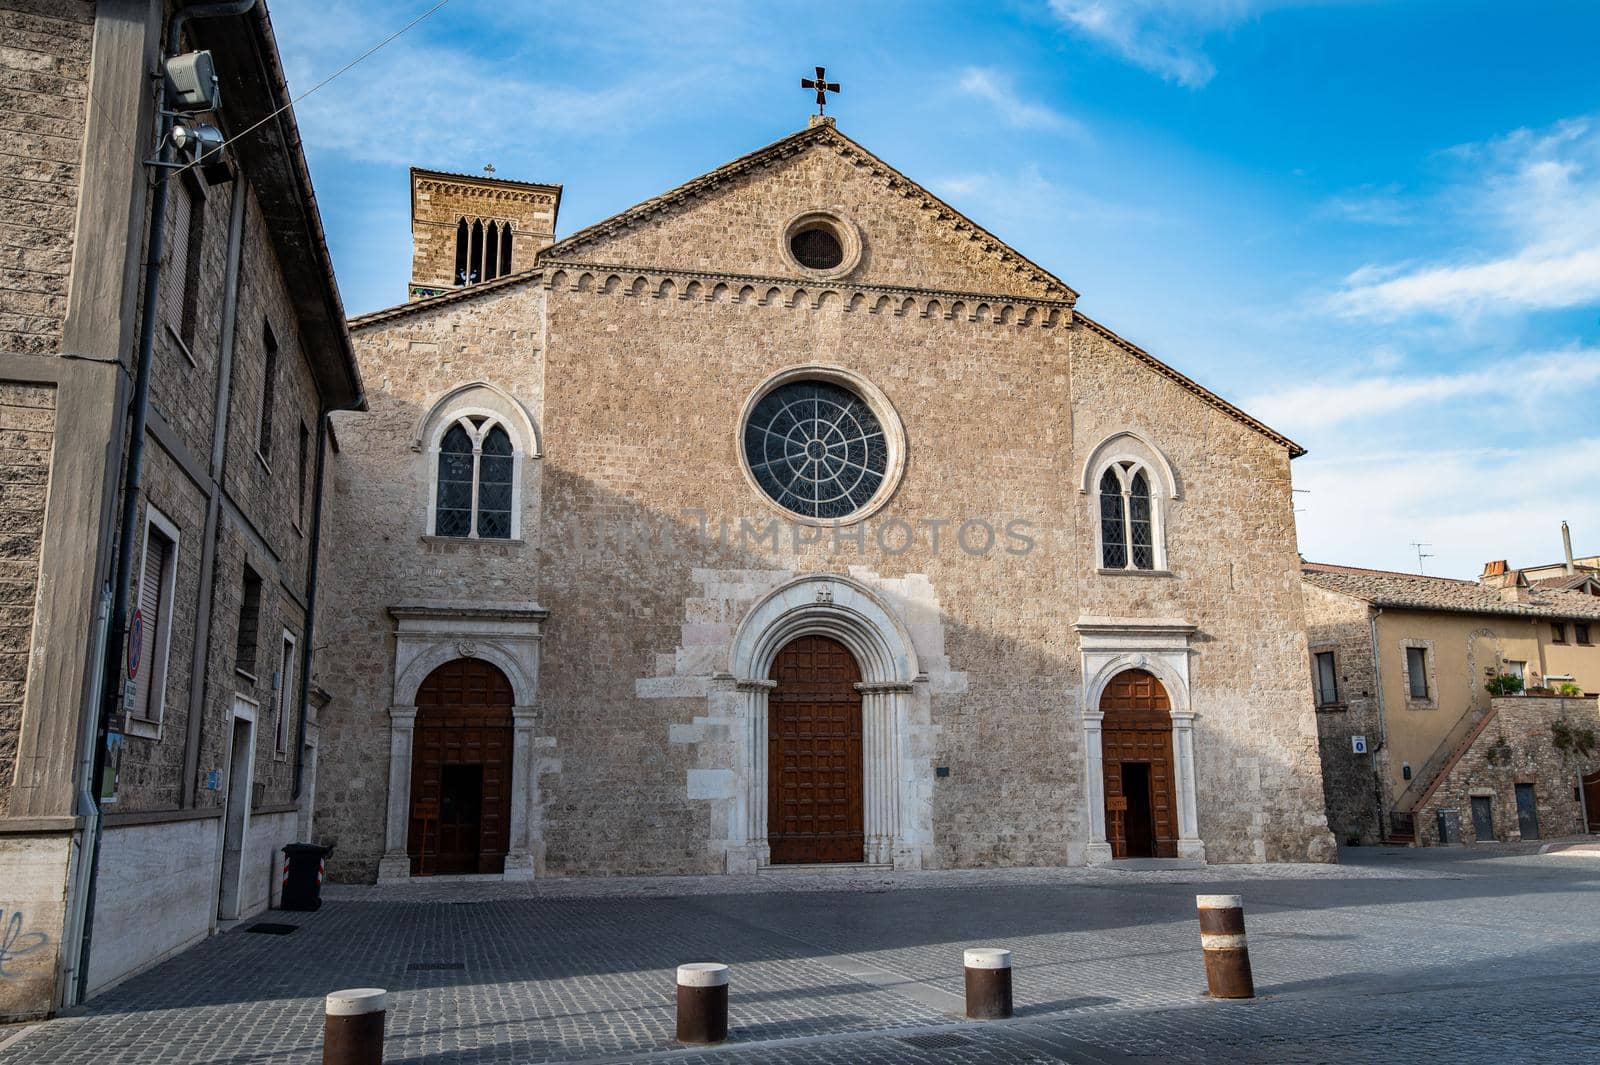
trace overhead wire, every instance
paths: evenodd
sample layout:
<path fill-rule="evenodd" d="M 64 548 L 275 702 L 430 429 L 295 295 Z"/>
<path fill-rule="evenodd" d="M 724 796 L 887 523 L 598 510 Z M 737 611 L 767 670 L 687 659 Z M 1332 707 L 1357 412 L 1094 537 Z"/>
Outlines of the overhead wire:
<path fill-rule="evenodd" d="M 237 133 L 227 138 L 206 157 L 212 156 L 279 116 L 389 45 L 448 4 L 451 0 L 439 0 L 434 5 L 414 18 L 409 22 L 305 91 Z M 201 158 L 197 158 L 172 171 L 174 175 L 191 169 L 200 164 Z"/>

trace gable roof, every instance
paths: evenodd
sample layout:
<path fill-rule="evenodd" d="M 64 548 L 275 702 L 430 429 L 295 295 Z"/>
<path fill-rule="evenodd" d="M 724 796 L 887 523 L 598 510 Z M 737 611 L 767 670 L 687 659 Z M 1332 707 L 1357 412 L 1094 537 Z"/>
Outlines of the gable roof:
<path fill-rule="evenodd" d="M 1600 598 L 1573 591 L 1548 589 L 1536 586 L 1528 590 L 1529 599 L 1524 602 L 1502 600 L 1499 588 L 1486 587 L 1475 581 L 1307 562 L 1302 564 L 1302 580 L 1307 584 L 1386 608 L 1455 613 L 1571 619 L 1600 619 Z"/>
<path fill-rule="evenodd" d="M 1079 294 L 1059 278 L 1011 248 L 1006 243 L 841 132 L 830 119 L 809 126 L 661 194 L 586 227 L 539 251 L 534 267 L 501 278 L 366 313 L 349 320 L 355 330 L 470 299 L 543 278 L 545 263 L 559 262 L 577 250 L 687 204 L 738 177 L 775 164 L 817 144 L 826 143 L 873 170 L 892 188 L 920 199 L 954 229 L 969 231 L 985 252 L 1026 272 L 1029 278 L 1054 291 L 1061 302 L 1072 308 L 1072 318 L 1216 409 L 1287 449 L 1292 459 L 1306 454 L 1306 449 L 1136 345 L 1074 309 Z"/>
<path fill-rule="evenodd" d="M 1012 264 L 1034 282 L 1047 288 L 1049 296 L 1073 304 L 1079 294 L 1056 276 L 1013 249 L 1009 245 L 838 130 L 831 119 L 814 124 L 568 236 L 540 252 L 541 259 L 563 259 L 582 248 L 668 212 L 674 212 L 741 176 L 770 167 L 814 146 L 828 144 L 844 156 L 873 171 L 891 189 L 923 202 L 941 221 L 957 230 L 968 231 L 984 252 L 999 261 Z"/>
<path fill-rule="evenodd" d="M 1529 582 L 1534 588 L 1545 588 L 1555 590 L 1574 590 L 1590 584 L 1600 588 L 1600 572 L 1593 569 L 1578 569 L 1574 573 L 1534 579 Z"/>

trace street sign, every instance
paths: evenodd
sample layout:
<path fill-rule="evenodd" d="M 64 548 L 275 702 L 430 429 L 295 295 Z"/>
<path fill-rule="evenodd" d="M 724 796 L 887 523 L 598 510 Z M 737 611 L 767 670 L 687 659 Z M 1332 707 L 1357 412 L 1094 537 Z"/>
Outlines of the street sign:
<path fill-rule="evenodd" d="M 1360 755 L 1367 753 L 1367 741 L 1365 735 L 1355 735 L 1351 739 L 1353 753 Z"/>
<path fill-rule="evenodd" d="M 143 619 L 142 610 L 135 610 L 130 624 L 128 640 L 127 664 L 128 676 L 131 680 L 137 677 L 143 646 Z"/>

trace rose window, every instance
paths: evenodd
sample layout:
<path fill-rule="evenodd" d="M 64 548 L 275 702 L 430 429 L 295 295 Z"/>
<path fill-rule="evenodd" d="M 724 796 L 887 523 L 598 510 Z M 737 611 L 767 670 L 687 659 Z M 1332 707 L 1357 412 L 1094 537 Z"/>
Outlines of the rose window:
<path fill-rule="evenodd" d="M 799 381 L 779 386 L 756 403 L 744 427 L 743 445 L 746 462 L 758 485 L 778 506 L 810 519 L 841 519 L 865 507 L 882 488 L 889 467 L 889 448 L 883 427 L 869 405 L 851 390 L 825 381 Z"/>

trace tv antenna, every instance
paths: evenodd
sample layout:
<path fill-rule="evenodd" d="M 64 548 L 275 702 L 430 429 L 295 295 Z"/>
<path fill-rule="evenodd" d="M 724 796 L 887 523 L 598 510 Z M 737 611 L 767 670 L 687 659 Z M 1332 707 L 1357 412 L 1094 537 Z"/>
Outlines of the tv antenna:
<path fill-rule="evenodd" d="M 1425 575 L 1424 564 L 1424 559 L 1435 557 L 1433 553 L 1424 552 L 1424 548 L 1431 547 L 1431 543 L 1413 541 L 1410 546 L 1414 548 L 1417 554 L 1419 575 Z"/>

